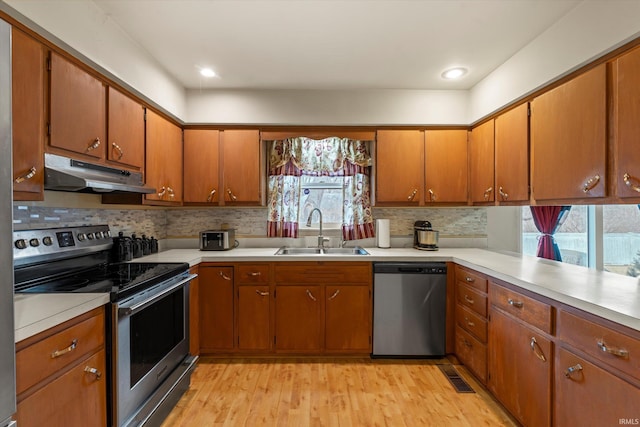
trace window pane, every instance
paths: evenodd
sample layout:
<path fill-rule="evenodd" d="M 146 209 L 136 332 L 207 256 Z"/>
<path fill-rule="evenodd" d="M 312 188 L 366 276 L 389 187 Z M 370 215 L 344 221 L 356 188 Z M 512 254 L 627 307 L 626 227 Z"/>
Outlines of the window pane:
<path fill-rule="evenodd" d="M 325 177 L 303 176 L 301 178 L 300 214 L 299 223 L 305 224 L 312 209 L 319 208 L 322 212 L 324 224 L 333 224 L 342 225 L 343 190 L 342 186 L 344 177 Z M 318 224 L 320 218 L 315 214 L 311 224 Z M 323 188 L 321 183 L 327 184 L 327 187 L 335 187 L 333 188 Z M 336 188 L 336 184 L 340 185 Z"/>
<path fill-rule="evenodd" d="M 572 206 L 564 221 L 554 235 L 555 240 L 559 247 L 562 257 L 563 262 L 584 266 L 588 266 L 588 235 L 587 206 Z M 523 237 L 522 254 L 536 256 L 539 233 L 533 221 L 530 208 L 523 206 L 522 213 L 523 224 L 522 222 Z"/>
<path fill-rule="evenodd" d="M 640 276 L 640 210 L 638 205 L 608 205 L 603 207 L 603 245 L 604 269 L 611 272 L 633 276 Z"/>

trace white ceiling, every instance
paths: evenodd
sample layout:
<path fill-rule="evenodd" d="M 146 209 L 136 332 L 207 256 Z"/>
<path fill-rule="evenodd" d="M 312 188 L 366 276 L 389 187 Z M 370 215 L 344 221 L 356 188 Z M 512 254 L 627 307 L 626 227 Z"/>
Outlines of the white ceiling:
<path fill-rule="evenodd" d="M 96 5 L 132 39 L 187 88 L 300 89 L 469 89 L 582 1 L 575 0 L 206 0 L 92 0 Z M 456 82 L 442 80 L 441 72 L 453 66 L 463 66 L 469 69 L 467 76 Z M 207 80 L 198 73 L 200 67 L 212 67 L 220 76 Z"/>

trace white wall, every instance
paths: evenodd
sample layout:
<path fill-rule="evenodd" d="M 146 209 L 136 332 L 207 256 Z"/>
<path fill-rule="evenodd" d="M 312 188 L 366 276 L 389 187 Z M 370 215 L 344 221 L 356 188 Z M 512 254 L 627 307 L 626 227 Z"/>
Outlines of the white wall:
<path fill-rule="evenodd" d="M 522 207 L 518 206 L 493 206 L 487 208 L 487 248 L 493 250 L 498 251 L 521 252 Z"/>
<path fill-rule="evenodd" d="M 46 0 L 6 0 L 0 3 L 7 3 L 10 7 L 3 6 L 3 10 L 12 8 L 27 17 L 41 27 L 127 84 L 146 98 L 180 119 L 185 119 L 186 97 L 184 88 L 155 61 L 148 53 L 135 43 L 107 16 L 91 1 L 50 2 Z"/>

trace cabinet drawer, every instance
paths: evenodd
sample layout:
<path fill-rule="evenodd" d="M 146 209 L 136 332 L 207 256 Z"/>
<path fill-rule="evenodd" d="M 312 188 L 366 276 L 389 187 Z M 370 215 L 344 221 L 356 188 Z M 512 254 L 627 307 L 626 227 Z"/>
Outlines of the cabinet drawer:
<path fill-rule="evenodd" d="M 456 326 L 456 355 L 468 369 L 474 373 L 483 383 L 486 382 L 487 372 L 487 350 L 486 345 L 481 343 L 471 335 L 466 332 L 460 326 Z"/>
<path fill-rule="evenodd" d="M 18 351 L 16 355 L 16 386 L 18 395 L 39 382 L 62 369 L 73 362 L 103 346 L 105 332 L 104 313 L 101 309 L 100 314 L 89 318 L 32 344 Z"/>
<path fill-rule="evenodd" d="M 239 265 L 237 269 L 238 274 L 237 278 L 240 283 L 268 283 L 269 279 L 269 264 L 249 264 L 247 265 Z"/>
<path fill-rule="evenodd" d="M 515 291 L 507 289 L 494 283 L 491 283 L 489 294 L 490 303 L 513 316 L 522 320 L 546 333 L 553 334 L 553 315 L 552 306 L 523 295 Z"/>
<path fill-rule="evenodd" d="M 487 279 L 483 276 L 478 273 L 472 271 L 462 267 L 456 265 L 455 272 L 456 282 L 460 282 L 486 293 L 487 291 Z"/>
<path fill-rule="evenodd" d="M 458 303 L 469 308 L 477 313 L 482 317 L 486 317 L 487 313 L 487 296 L 484 294 L 461 283 L 457 283 L 456 288 L 456 298 Z"/>
<path fill-rule="evenodd" d="M 559 318 L 558 335 L 561 340 L 612 366 L 640 380 L 640 341 L 624 334 L 564 311 L 560 311 Z"/>
<path fill-rule="evenodd" d="M 487 320 L 470 310 L 461 305 L 458 304 L 456 308 L 456 320 L 458 325 L 473 335 L 483 343 L 487 343 Z"/>
<path fill-rule="evenodd" d="M 275 266 L 275 281 L 279 284 L 286 282 L 286 284 L 307 283 L 320 284 L 371 283 L 372 267 L 370 263 L 320 262 L 305 262 L 303 263 L 280 263 Z"/>

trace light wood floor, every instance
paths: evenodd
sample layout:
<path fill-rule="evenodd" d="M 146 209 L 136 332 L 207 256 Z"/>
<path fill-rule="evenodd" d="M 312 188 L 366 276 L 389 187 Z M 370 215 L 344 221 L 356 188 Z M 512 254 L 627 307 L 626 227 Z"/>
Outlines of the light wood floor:
<path fill-rule="evenodd" d="M 188 426 L 409 426 L 516 426 L 503 410 L 460 365 L 455 366 L 477 393 L 457 393 L 436 364 L 451 363 L 447 360 L 373 360 L 367 359 L 219 359 L 203 358 L 193 374 L 190 390 L 185 394 L 161 427 Z"/>

